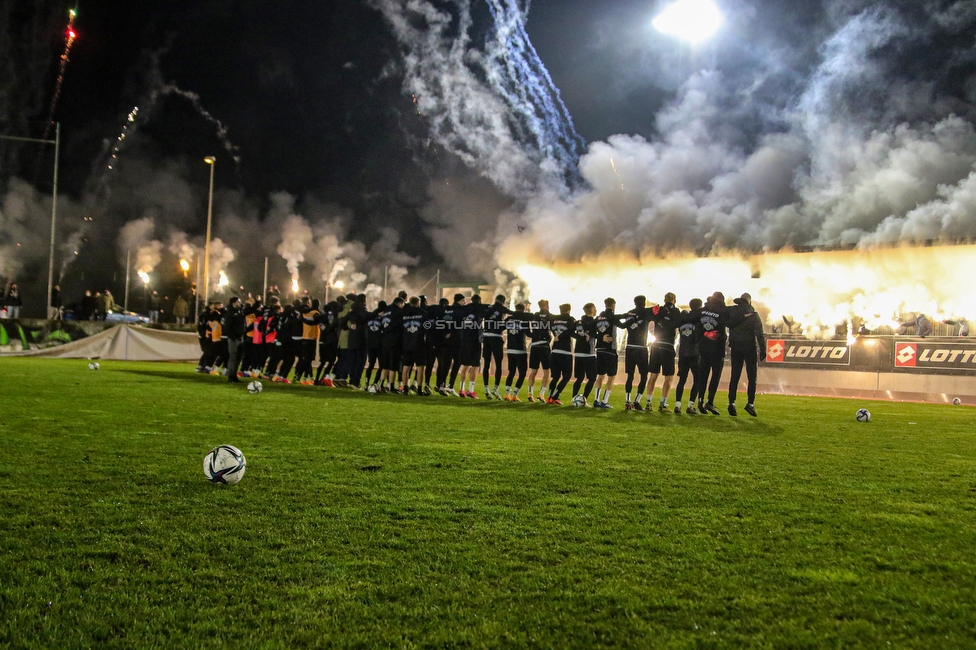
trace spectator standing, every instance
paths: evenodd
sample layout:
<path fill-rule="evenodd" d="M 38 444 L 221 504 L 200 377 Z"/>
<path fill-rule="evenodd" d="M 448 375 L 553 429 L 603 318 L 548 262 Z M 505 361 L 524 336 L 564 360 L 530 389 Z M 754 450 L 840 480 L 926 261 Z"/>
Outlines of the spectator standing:
<path fill-rule="evenodd" d="M 52 320 L 61 320 L 63 316 L 63 299 L 59 285 L 56 285 L 52 288 L 51 299 L 48 312 L 48 318 Z"/>
<path fill-rule="evenodd" d="M 177 325 L 182 325 L 184 324 L 189 313 L 189 305 L 182 295 L 179 295 L 176 300 L 173 310 L 173 314 L 176 320 Z"/>
<path fill-rule="evenodd" d="M 160 321 L 160 298 L 157 291 L 154 290 L 150 296 L 149 303 L 149 314 L 150 322 L 157 325 Z"/>
<path fill-rule="evenodd" d="M 12 283 L 9 287 L 4 298 L 4 305 L 6 308 L 7 314 L 7 318 L 14 319 L 19 319 L 22 305 L 22 301 L 19 293 L 19 289 L 16 283 Z"/>

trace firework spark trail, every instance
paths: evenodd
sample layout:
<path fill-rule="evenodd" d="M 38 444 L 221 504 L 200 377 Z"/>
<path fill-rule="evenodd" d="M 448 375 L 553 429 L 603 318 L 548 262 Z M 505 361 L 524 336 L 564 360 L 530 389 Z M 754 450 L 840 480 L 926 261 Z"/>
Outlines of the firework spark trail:
<path fill-rule="evenodd" d="M 610 163 L 613 170 L 617 178 L 620 182 L 620 188 L 623 192 L 626 189 L 622 179 L 615 165 L 613 158 L 610 158 Z"/>
<path fill-rule="evenodd" d="M 525 26 L 525 14 L 513 0 L 488 0 L 488 6 L 496 27 L 494 40 L 488 44 L 488 59 L 493 64 L 485 67 L 491 87 L 529 124 L 529 134 L 544 155 L 555 160 L 574 177 L 578 177 L 576 169 L 586 141 L 576 132 L 571 115 L 549 73 L 528 36 Z"/>
<path fill-rule="evenodd" d="M 77 34 L 74 28 L 74 24 L 77 13 L 76 8 L 69 10 L 69 19 L 65 33 L 65 48 L 60 60 L 60 65 L 54 93 L 52 97 L 48 118 L 42 139 L 48 139 L 51 129 L 54 124 L 55 111 L 58 103 L 62 88 L 71 49 L 76 39 Z"/>

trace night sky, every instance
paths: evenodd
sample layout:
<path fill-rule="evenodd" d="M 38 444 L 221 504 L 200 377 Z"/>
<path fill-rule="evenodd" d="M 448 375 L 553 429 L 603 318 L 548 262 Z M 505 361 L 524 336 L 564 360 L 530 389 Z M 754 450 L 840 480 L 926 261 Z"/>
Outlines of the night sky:
<path fill-rule="evenodd" d="M 118 281 L 119 264 L 116 238 L 121 225 L 149 214 L 156 215 L 156 237 L 165 241 L 168 225 L 199 238 L 204 228 L 207 173 L 203 156 L 217 156 L 218 215 L 231 213 L 257 228 L 267 223 L 274 193 L 284 191 L 295 197 L 295 210 L 315 224 L 317 214 L 342 215 L 343 237 L 370 247 L 388 226 L 400 233 L 396 253 L 414 269 L 452 268 L 461 276 L 472 258 L 452 257 L 453 249 L 479 239 L 497 246 L 515 225 L 548 222 L 532 192 L 511 192 L 485 159 L 466 160 L 431 129 L 432 113 L 419 113 L 407 89 L 404 55 L 409 49 L 390 27 L 392 0 L 142 2 L 126 3 L 90 0 L 79 3 L 78 32 L 56 114 L 64 133 L 61 190 L 74 206 L 65 207 L 66 230 L 83 215 L 97 215 L 99 225 L 80 248 L 88 275 L 72 287 Z M 583 143 L 602 143 L 618 133 L 677 148 L 667 134 L 681 128 L 696 83 L 710 106 L 699 113 L 707 135 L 734 159 L 722 171 L 737 168 L 772 135 L 796 132 L 798 116 L 823 115 L 834 123 L 856 126 L 858 143 L 903 124 L 917 128 L 924 141 L 931 126 L 954 115 L 971 126 L 976 116 L 976 13 L 971 2 L 903 2 L 730 0 L 719 2 L 727 21 L 717 38 L 695 50 L 653 30 L 649 23 L 663 2 L 624 0 L 532 0 L 526 26 Z M 0 83 L 0 132 L 36 136 L 43 130 L 70 4 L 41 0 L 7 2 L 0 52 L 11 54 Z M 51 184 L 34 148 L 0 143 L 0 192 L 9 192 L 15 176 L 47 193 Z M 168 94 L 151 107 L 143 104 L 159 80 L 200 96 L 200 105 L 224 125 L 241 161 L 235 165 L 213 128 L 185 99 Z M 259 245 L 227 227 L 224 236 L 242 257 L 273 255 L 281 224 L 276 221 Z M 140 196 L 147 179 L 169 175 L 186 185 L 168 194 L 186 197 L 186 206 L 158 208 L 164 200 Z M 770 210 L 786 204 L 809 205 L 805 184 L 788 181 L 782 195 L 758 203 L 764 217 L 747 217 L 768 230 Z M 471 48 L 482 48 L 495 27 L 485 1 L 471 0 Z M 107 155 L 133 107 L 142 104 L 136 134 L 125 143 L 115 170 L 107 172 Z M 831 238 L 824 227 L 807 232 L 790 225 L 787 235 L 755 237 L 778 246 Z M 886 216 L 905 216 L 912 201 L 854 221 L 855 232 L 871 233 Z M 562 197 L 600 187 L 592 175 L 572 170 Z M 795 169 L 815 176 L 822 161 L 815 142 L 794 160 Z M 14 270 L 9 254 L 2 276 L 38 274 L 38 262 L 23 253 Z M 640 230 L 599 217 L 608 240 Z M 706 179 L 682 178 L 692 194 L 714 186 L 715 170 Z M 961 181 L 968 166 L 945 176 L 933 172 L 930 186 Z M 454 16 L 466 2 L 428 2 L 430 6 Z M 841 75 L 826 65 L 834 55 L 855 72 Z M 963 134 L 952 151 L 966 158 L 974 151 Z M 554 254 L 576 256 L 586 248 L 570 241 Z M 10 215 L 0 235 L 0 247 L 20 236 L 9 228 Z M 675 238 L 674 245 L 701 248 L 692 235 Z M 857 40 L 875 40 L 866 52 L 850 51 Z M 253 284 L 255 263 L 238 272 Z M 716 229 L 706 243 L 730 237 Z M 492 222 L 481 230 L 466 222 Z M 82 277 L 68 272 L 65 283 Z"/>

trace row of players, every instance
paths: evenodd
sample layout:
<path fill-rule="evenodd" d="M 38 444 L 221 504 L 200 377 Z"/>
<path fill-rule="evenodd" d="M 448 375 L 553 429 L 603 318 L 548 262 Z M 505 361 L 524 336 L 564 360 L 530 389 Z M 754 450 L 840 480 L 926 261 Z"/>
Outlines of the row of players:
<path fill-rule="evenodd" d="M 323 306 L 309 297 L 284 306 L 272 298 L 267 306 L 252 297 L 245 305 L 233 297 L 226 308 L 214 302 L 199 316 L 198 329 L 203 353 L 198 370 L 211 373 L 226 360 L 228 380 L 238 382 L 238 365 L 249 374 L 287 383 L 294 367 L 294 381 L 306 384 L 360 388 L 365 368 L 367 385 L 381 391 L 430 395 L 435 365 L 437 393 L 476 399 L 475 382 L 480 367 L 486 398 L 516 402 L 527 378 L 529 400 L 558 405 L 571 378 L 573 404 L 585 405 L 595 387 L 594 407 L 608 409 L 619 363 L 617 330 L 625 330 L 626 409 L 651 409 L 651 397 L 659 377 L 664 377 L 659 411 L 667 411 L 673 379 L 677 374 L 674 413 L 681 413 L 681 402 L 689 373 L 693 378 L 687 412 L 719 413 L 714 404 L 729 343 L 733 372 L 729 389 L 729 414 L 736 415 L 736 392 L 744 368 L 748 382 L 746 411 L 755 416 L 756 363 L 766 355 L 761 322 L 746 293 L 728 307 L 720 291 L 704 302 L 692 299 L 687 310 L 678 310 L 674 293 L 667 294 L 662 305 L 648 305 L 645 296 L 637 296 L 630 311 L 617 315 L 615 299 L 607 298 L 599 315 L 593 302 L 584 306 L 581 318 L 572 317 L 570 304 L 561 305 L 557 315 L 550 312 L 547 300 L 539 301 L 539 312 L 531 313 L 523 302 L 509 309 L 505 296 L 497 296 L 493 304 L 484 304 L 476 294 L 469 303 L 462 293 L 429 306 L 423 296 L 408 299 L 403 291 L 390 305 L 383 302 L 371 312 L 366 309 L 365 296 L 352 294 Z M 500 394 L 503 356 L 508 366 L 504 397 Z M 537 396 L 534 389 L 540 369 L 542 385 Z M 652 325 L 654 338 L 648 350 L 648 335 Z M 317 351 L 319 359 L 317 371 L 313 367 Z M 460 376 L 460 393 L 453 389 Z"/>

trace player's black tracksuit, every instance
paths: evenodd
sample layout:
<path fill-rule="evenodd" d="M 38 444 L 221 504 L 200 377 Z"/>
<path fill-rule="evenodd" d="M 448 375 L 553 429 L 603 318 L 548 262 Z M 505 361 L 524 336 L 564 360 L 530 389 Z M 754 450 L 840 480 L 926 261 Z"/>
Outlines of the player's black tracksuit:
<path fill-rule="evenodd" d="M 586 380 L 583 396 L 588 399 L 594 385 L 597 375 L 597 342 L 598 338 L 596 324 L 596 319 L 585 314 L 577 323 L 574 335 L 576 339 L 575 350 L 575 366 L 574 370 L 575 382 L 573 388 L 573 398 L 578 395 L 584 379 Z"/>
<path fill-rule="evenodd" d="M 699 319 L 702 329 L 702 338 L 699 343 L 699 353 L 700 359 L 695 391 L 700 404 L 706 396 L 707 387 L 707 404 L 712 406 L 718 389 L 725 360 L 727 337 L 726 329 L 738 325 L 748 312 L 753 311 L 751 307 L 728 307 L 722 302 L 708 301 L 699 312 Z"/>
<path fill-rule="evenodd" d="M 555 339 L 551 353 L 551 379 L 549 387 L 549 398 L 554 400 L 558 399 L 561 393 L 571 378 L 573 369 L 573 341 L 576 330 L 576 320 L 572 316 L 562 314 L 550 317 L 550 330 Z"/>
<path fill-rule="evenodd" d="M 517 393 L 522 387 L 527 370 L 528 358 L 526 347 L 526 340 L 529 324 L 528 320 L 531 316 L 522 312 L 516 312 L 506 321 L 508 374 L 506 381 L 506 388 L 510 389 L 517 373 L 518 377 L 514 392 Z"/>
<path fill-rule="evenodd" d="M 494 362 L 495 376 L 494 386 L 497 388 L 501 382 L 502 370 L 502 363 L 504 352 L 504 342 L 503 335 L 505 331 L 504 320 L 513 312 L 498 301 L 484 309 L 483 340 L 483 380 L 487 391 L 492 366 Z"/>
<path fill-rule="evenodd" d="M 647 341 L 649 320 L 646 314 L 647 310 L 642 308 L 628 313 L 624 322 L 624 327 L 627 333 L 625 364 L 625 369 L 627 376 L 625 389 L 629 399 L 633 386 L 635 371 L 640 373 L 639 393 L 643 391 L 648 379 L 648 356 Z"/>
<path fill-rule="evenodd" d="M 698 374 L 699 358 L 698 344 L 702 337 L 702 333 L 699 310 L 682 312 L 678 329 L 678 381 L 675 392 L 675 399 L 677 403 L 681 402 L 689 371 L 692 375 L 692 386 L 689 396 L 689 404 L 694 405 L 697 397 L 696 388 L 696 378 Z"/>
<path fill-rule="evenodd" d="M 736 394 L 743 367 L 745 366 L 747 377 L 747 388 L 748 404 L 755 404 L 757 377 L 757 359 L 765 360 L 765 339 L 761 320 L 758 314 L 754 312 L 744 317 L 745 318 L 738 324 L 729 328 L 729 343 L 731 351 L 731 374 L 729 390 L 729 403 L 734 404 L 736 400 Z"/>

